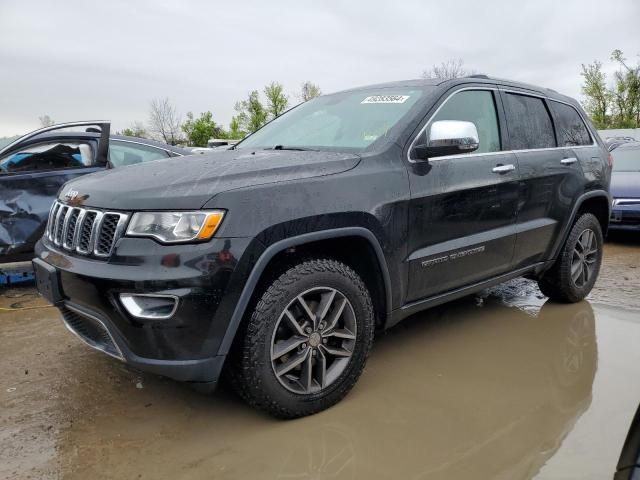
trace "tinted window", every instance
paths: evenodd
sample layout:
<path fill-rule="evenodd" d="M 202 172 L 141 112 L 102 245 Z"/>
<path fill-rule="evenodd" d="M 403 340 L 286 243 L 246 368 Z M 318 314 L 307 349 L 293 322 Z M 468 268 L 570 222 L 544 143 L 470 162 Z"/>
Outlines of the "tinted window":
<path fill-rule="evenodd" d="M 112 139 L 109 146 L 109 160 L 113 167 L 130 165 L 169 157 L 170 155 L 165 150 L 141 144 L 129 142 L 123 142 Z"/>
<path fill-rule="evenodd" d="M 441 120 L 453 120 L 466 121 L 474 123 L 478 132 L 480 143 L 479 148 L 473 153 L 480 153 L 498 151 L 501 149 L 499 128 L 494 98 L 492 91 L 465 91 L 455 94 L 447 100 L 433 118 L 430 123 Z"/>
<path fill-rule="evenodd" d="M 505 110 L 509 135 L 510 139 L 511 149 L 517 150 L 556 147 L 556 142 L 551 119 L 543 100 L 539 98 L 534 97 L 509 93 L 505 95 Z"/>
<path fill-rule="evenodd" d="M 91 148 L 88 144 L 67 142 L 63 143 L 57 142 L 50 142 L 30 146 L 11 153 L 0 159 L 0 172 L 18 172 L 41 171 L 74 168 L 80 168 L 86 166 L 91 165 L 93 157 L 93 153 Z"/>
<path fill-rule="evenodd" d="M 556 120 L 556 127 L 558 135 L 558 142 L 560 146 L 566 146 L 589 145 L 592 143 L 589 133 L 583 121 L 576 110 L 572 106 L 552 101 L 551 100 L 550 105 Z"/>

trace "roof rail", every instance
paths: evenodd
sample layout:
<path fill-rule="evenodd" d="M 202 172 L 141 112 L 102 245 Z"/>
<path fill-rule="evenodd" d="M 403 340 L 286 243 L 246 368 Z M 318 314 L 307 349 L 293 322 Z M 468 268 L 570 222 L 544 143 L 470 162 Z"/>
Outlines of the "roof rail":
<path fill-rule="evenodd" d="M 488 75 L 484 74 L 470 74 L 472 75 L 467 75 L 466 78 L 474 78 L 487 79 L 491 78 Z"/>

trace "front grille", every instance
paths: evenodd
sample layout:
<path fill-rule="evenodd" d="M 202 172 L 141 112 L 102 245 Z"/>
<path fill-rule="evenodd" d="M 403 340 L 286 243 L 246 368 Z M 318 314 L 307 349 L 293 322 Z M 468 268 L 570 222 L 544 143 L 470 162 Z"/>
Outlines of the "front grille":
<path fill-rule="evenodd" d="M 47 238 L 56 245 L 68 251 L 74 251 L 83 255 L 92 255 L 100 257 L 107 257 L 111 255 L 114 245 L 124 231 L 128 217 L 125 213 L 103 211 L 78 207 L 68 206 L 56 201 L 50 211 L 46 232 Z"/>
<path fill-rule="evenodd" d="M 123 358 L 122 354 L 102 321 L 92 316 L 74 308 L 67 306 L 62 306 L 61 311 L 65 324 L 69 330 L 90 346 L 122 360 Z"/>

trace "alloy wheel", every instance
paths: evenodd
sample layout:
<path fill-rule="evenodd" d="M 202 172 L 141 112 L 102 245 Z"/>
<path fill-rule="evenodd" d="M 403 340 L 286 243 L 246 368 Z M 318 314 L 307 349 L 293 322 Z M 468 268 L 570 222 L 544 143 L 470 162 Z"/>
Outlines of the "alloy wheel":
<path fill-rule="evenodd" d="M 357 326 L 356 317 L 352 306 L 346 296 L 336 289 L 328 287 L 316 287 L 301 293 L 290 302 L 279 317 L 273 332 L 271 344 L 271 361 L 273 371 L 280 384 L 292 392 L 299 394 L 309 394 L 318 392 L 330 385 L 344 372 L 353 354 L 356 342 Z"/>
<path fill-rule="evenodd" d="M 598 255 L 598 245 L 595 233 L 591 229 L 587 229 L 582 232 L 578 238 L 573 252 L 571 266 L 571 276 L 574 283 L 577 287 L 581 288 L 587 284 L 592 278 L 595 272 Z"/>

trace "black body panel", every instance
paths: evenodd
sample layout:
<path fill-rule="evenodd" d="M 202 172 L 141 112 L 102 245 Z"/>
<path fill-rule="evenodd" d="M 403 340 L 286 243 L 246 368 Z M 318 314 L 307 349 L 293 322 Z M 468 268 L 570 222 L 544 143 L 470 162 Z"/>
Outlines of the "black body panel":
<path fill-rule="evenodd" d="M 205 382 L 215 381 L 261 278 L 278 255 L 295 254 L 297 248 L 311 245 L 318 256 L 329 239 L 346 261 L 373 252 L 366 260 L 381 287 L 375 302 L 380 327 L 388 327 L 412 313 L 520 275 L 538 275 L 552 264 L 580 208 L 595 201 L 609 214 L 607 152 L 590 124 L 588 129 L 594 136 L 594 145 L 527 150 L 513 148 L 500 92 L 506 87 L 564 103 L 581 112 L 577 102 L 547 90 L 509 82 L 472 78 L 447 81 L 413 81 L 380 86 L 385 89 L 403 85 L 426 89 L 413 113 L 375 147 L 356 152 L 231 149 L 185 159 L 170 159 L 100 173 L 72 181 L 64 188 L 76 191 L 85 207 L 118 211 L 223 209 L 227 215 L 209 243 L 165 245 L 150 239 L 120 237 L 112 255 L 105 259 L 90 258 L 60 249 L 45 238 L 39 245 L 36 256 L 58 270 L 65 304 L 99 317 L 123 352 L 124 360 L 174 378 Z M 414 161 L 410 157 L 410 145 L 441 105 L 460 90 L 493 91 L 497 144 L 487 151 Z M 180 300 L 175 314 L 167 320 L 142 321 L 131 318 L 117 296 L 124 293 L 171 294 Z M 202 362 L 216 365 L 203 374 Z M 576 162 L 561 162 L 575 156 Z M 341 249 L 356 244 L 358 249 Z"/>

